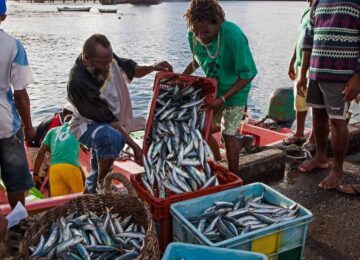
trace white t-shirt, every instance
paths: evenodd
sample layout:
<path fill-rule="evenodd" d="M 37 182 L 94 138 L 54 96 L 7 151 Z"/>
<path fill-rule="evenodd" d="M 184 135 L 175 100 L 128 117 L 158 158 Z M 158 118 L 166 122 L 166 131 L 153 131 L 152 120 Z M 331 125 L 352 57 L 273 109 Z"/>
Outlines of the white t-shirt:
<path fill-rule="evenodd" d="M 0 29 L 0 116 L 0 139 L 7 138 L 12 136 L 17 133 L 21 126 L 21 120 L 17 110 L 13 96 L 13 91 L 26 89 L 25 88 L 34 81 L 32 75 L 29 65 L 25 49 L 19 41 Z"/>

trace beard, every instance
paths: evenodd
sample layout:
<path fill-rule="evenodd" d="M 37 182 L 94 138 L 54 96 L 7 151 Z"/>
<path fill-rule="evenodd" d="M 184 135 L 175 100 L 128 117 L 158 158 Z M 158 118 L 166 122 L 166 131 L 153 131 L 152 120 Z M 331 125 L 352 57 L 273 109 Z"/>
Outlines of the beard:
<path fill-rule="evenodd" d="M 103 74 L 100 70 L 93 68 L 95 67 L 90 66 L 85 68 L 87 69 L 87 71 L 98 81 L 106 81 L 104 80 L 108 77 L 109 73 L 104 74 L 104 72 Z"/>

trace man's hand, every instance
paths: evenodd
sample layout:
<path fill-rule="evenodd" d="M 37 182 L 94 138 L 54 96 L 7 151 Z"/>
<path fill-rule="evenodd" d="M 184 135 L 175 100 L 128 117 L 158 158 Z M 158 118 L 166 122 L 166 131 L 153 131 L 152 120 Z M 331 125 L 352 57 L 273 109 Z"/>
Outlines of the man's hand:
<path fill-rule="evenodd" d="M 35 175 L 33 175 L 33 180 L 34 182 L 36 187 L 41 187 L 42 183 L 41 177 L 37 174 Z"/>
<path fill-rule="evenodd" d="M 155 62 L 153 66 L 154 71 L 160 71 L 171 72 L 173 71 L 173 67 L 166 61 L 162 61 L 160 62 Z"/>
<path fill-rule="evenodd" d="M 0 212 L 0 242 L 3 241 L 4 241 L 7 229 L 8 221 L 4 215 Z"/>
<path fill-rule="evenodd" d="M 297 89 L 297 94 L 302 97 L 305 97 L 307 86 L 307 79 L 302 77 L 298 80 L 296 87 Z"/>
<path fill-rule="evenodd" d="M 134 159 L 136 163 L 142 166 L 143 165 L 142 160 L 142 155 L 143 153 L 141 148 L 137 145 L 134 147 L 132 147 L 132 148 L 134 152 Z"/>
<path fill-rule="evenodd" d="M 212 102 L 211 103 L 206 105 L 206 107 L 213 109 L 215 111 L 219 110 L 223 103 L 224 103 L 222 98 L 218 98 L 216 99 Z"/>
<path fill-rule="evenodd" d="M 33 127 L 32 126 L 30 127 L 25 127 L 24 130 L 25 140 L 28 141 L 32 140 L 35 135 L 35 131 Z"/>
<path fill-rule="evenodd" d="M 342 91 L 343 99 L 345 102 L 349 102 L 354 99 L 359 95 L 360 91 L 360 73 L 357 73 L 353 75 L 345 84 L 344 90 Z"/>
<path fill-rule="evenodd" d="M 292 62 L 291 61 L 289 66 L 288 73 L 289 77 L 291 80 L 295 80 L 296 79 L 296 75 L 294 67 L 294 63 Z"/>

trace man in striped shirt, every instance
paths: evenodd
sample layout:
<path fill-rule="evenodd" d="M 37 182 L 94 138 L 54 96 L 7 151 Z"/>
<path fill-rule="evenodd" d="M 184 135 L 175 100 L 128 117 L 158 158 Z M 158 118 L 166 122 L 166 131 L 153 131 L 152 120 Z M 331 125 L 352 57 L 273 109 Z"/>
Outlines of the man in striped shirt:
<path fill-rule="evenodd" d="M 329 123 L 331 127 L 331 137 L 334 161 L 329 174 L 319 185 L 320 188 L 329 189 L 335 188 L 342 183 L 344 177 L 343 168 L 343 163 L 348 144 L 348 130 L 346 122 L 346 114 L 349 106 L 349 102 L 359 94 L 360 88 L 360 0 L 316 0 L 312 7 L 310 21 L 304 40 L 303 49 L 303 55 L 300 78 L 297 85 L 298 93 L 304 96 L 306 88 L 306 73 L 309 68 L 310 81 L 306 99 L 307 105 L 313 109 L 313 124 L 316 140 L 316 156 L 311 160 L 299 166 L 300 171 L 307 172 L 317 168 L 328 168 L 327 147 L 327 140 L 329 132 Z"/>

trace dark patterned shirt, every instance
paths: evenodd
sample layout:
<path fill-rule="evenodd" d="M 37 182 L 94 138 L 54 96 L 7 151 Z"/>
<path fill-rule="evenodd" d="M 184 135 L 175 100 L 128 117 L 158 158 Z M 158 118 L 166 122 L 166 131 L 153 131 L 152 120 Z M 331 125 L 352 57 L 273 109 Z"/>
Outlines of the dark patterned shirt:
<path fill-rule="evenodd" d="M 303 50 L 312 50 L 310 65 L 310 78 L 314 80 L 329 81 L 346 82 L 355 73 L 360 73 L 360 0 L 318 0 L 313 3 L 310 18 L 310 22 L 305 35 L 304 41 Z"/>

